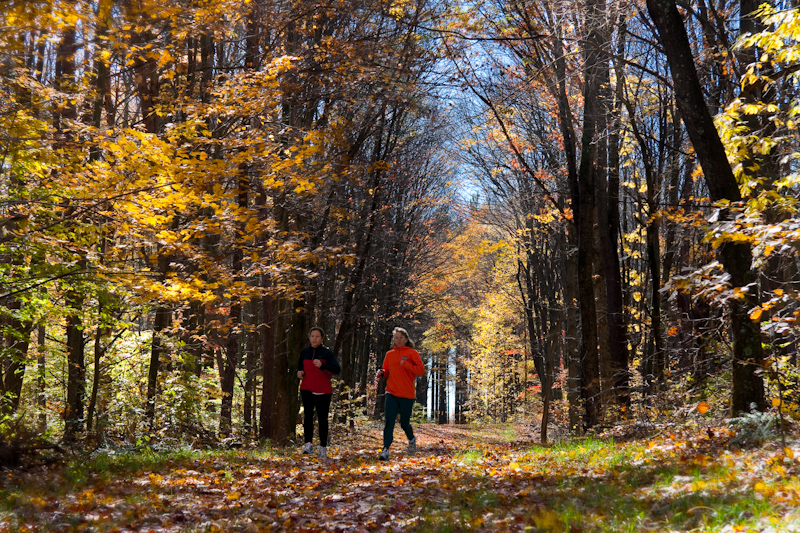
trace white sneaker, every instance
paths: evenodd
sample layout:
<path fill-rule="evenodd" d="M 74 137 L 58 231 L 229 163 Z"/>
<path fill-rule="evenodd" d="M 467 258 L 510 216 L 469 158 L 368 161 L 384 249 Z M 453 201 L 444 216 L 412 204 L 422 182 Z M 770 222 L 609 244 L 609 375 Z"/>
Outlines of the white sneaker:
<path fill-rule="evenodd" d="M 325 458 L 329 457 L 327 455 L 326 447 L 322 446 L 321 445 L 318 449 L 318 454 L 320 458 Z"/>
<path fill-rule="evenodd" d="M 312 443 L 308 442 L 306 443 L 305 444 L 303 450 L 303 454 L 312 454 L 313 452 L 313 447 Z"/>
<path fill-rule="evenodd" d="M 380 454 L 378 459 L 381 461 L 387 461 L 389 458 L 389 449 L 387 448 L 383 448 L 382 452 Z"/>
<path fill-rule="evenodd" d="M 411 455 L 415 454 L 417 449 L 416 444 L 416 438 L 412 438 L 408 443 L 408 447 L 407 452 L 410 456 Z"/>

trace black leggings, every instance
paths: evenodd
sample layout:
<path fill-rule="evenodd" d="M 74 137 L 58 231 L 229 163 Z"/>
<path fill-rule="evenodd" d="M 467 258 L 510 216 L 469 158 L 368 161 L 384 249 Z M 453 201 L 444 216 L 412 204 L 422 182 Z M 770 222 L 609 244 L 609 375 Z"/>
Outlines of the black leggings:
<path fill-rule="evenodd" d="M 385 424 L 383 436 L 383 444 L 385 448 L 389 448 L 393 441 L 393 434 L 397 415 L 400 414 L 400 424 L 409 441 L 414 439 L 414 435 L 410 420 L 412 414 L 415 398 L 402 398 L 394 396 L 390 393 L 385 393 Z"/>
<path fill-rule="evenodd" d="M 311 443 L 313 439 L 314 421 L 314 410 L 316 409 L 319 426 L 319 430 L 320 446 L 327 447 L 328 437 L 328 418 L 332 394 L 315 394 L 307 390 L 301 390 L 301 397 L 304 410 L 304 443 Z"/>

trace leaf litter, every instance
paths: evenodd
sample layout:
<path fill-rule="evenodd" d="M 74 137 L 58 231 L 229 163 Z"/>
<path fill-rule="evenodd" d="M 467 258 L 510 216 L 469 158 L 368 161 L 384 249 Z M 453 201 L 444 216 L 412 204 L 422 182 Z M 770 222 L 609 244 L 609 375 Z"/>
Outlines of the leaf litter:
<path fill-rule="evenodd" d="M 92 470 L 92 460 L 83 461 L 82 476 L 76 476 L 74 465 L 46 466 L 4 472 L 0 488 L 0 531 L 51 532 L 114 532 L 321 531 L 621 531 L 800 531 L 800 484 L 798 480 L 800 445 L 794 440 L 789 455 L 779 446 L 742 450 L 729 446 L 724 432 L 690 431 L 622 442 L 599 438 L 570 441 L 547 446 L 533 442 L 526 428 L 416 425 L 419 453 L 406 455 L 404 438 L 396 439 L 389 462 L 377 462 L 381 430 L 378 424 L 361 424 L 353 431 L 335 427 L 328 460 L 301 454 L 299 448 L 196 452 L 168 459 L 159 465 Z"/>

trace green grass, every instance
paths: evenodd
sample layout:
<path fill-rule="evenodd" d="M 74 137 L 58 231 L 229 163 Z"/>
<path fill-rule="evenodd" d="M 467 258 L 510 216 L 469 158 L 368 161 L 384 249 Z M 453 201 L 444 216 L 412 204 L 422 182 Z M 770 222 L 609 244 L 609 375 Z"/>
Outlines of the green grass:
<path fill-rule="evenodd" d="M 476 450 L 468 450 L 454 454 L 453 458 L 454 462 L 459 463 L 470 464 L 474 464 L 480 461 L 484 456 L 484 452 L 481 450 Z"/>
<path fill-rule="evenodd" d="M 798 504 L 800 462 L 783 456 L 780 447 L 743 450 L 698 435 L 625 442 L 596 438 L 563 441 L 551 447 L 505 439 L 511 433 L 498 426 L 458 434 L 438 433 L 430 451 L 423 444 L 414 459 L 401 456 L 385 464 L 357 453 L 358 444 L 336 450 L 338 458 L 328 465 L 290 449 L 257 448 L 195 451 L 187 449 L 101 452 L 41 471 L 9 473 L 0 484 L 0 531 L 14 531 L 31 524 L 44 531 L 76 526 L 87 509 L 113 509 L 116 501 L 131 507 L 131 516 L 115 520 L 133 520 L 140 529 L 181 509 L 185 516 L 181 531 L 202 531 L 202 524 L 221 517 L 235 525 L 241 516 L 255 516 L 263 529 L 299 529 L 297 509 L 324 524 L 331 509 L 348 509 L 377 524 L 390 523 L 395 530 L 431 532 L 491 531 L 580 532 L 753 532 L 757 531 L 800 532 Z M 112 522 L 96 531 L 108 531 L 126 524 Z M 428 425 L 420 435 L 437 431 Z"/>

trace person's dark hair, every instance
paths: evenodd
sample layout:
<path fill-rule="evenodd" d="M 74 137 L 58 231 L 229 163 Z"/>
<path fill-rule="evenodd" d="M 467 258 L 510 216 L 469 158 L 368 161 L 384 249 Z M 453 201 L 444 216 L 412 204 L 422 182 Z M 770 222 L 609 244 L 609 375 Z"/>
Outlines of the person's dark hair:
<path fill-rule="evenodd" d="M 319 327 L 311 327 L 309 331 L 309 337 L 312 331 L 318 331 L 321 335 L 324 341 L 325 337 L 325 333 L 323 329 Z"/>
<path fill-rule="evenodd" d="M 410 338 L 407 331 L 404 329 L 399 327 L 395 327 L 393 331 L 393 335 L 395 334 L 394 333 L 398 332 L 402 333 L 405 337 L 407 341 L 406 346 L 411 347 L 409 348 L 414 348 L 414 343 Z"/>

